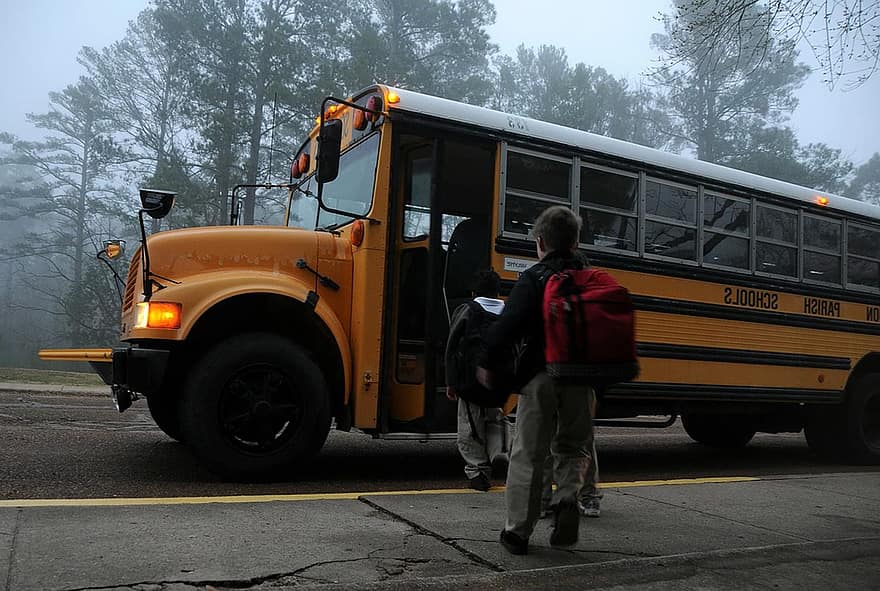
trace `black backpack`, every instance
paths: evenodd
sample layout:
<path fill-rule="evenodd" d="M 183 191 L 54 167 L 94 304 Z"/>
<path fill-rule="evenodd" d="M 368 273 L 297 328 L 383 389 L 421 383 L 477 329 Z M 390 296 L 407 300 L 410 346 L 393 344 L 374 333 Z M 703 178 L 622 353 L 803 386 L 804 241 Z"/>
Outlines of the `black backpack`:
<path fill-rule="evenodd" d="M 485 338 L 489 328 L 500 316 L 486 310 L 477 302 L 469 301 L 456 310 L 454 318 L 462 312 L 461 308 L 467 306 L 468 313 L 463 334 L 457 343 L 451 344 L 455 349 L 451 358 L 453 381 L 451 385 L 459 397 L 464 400 L 485 408 L 498 408 L 505 404 L 515 387 L 515 348 L 511 345 L 511 354 L 502 368 L 492 368 L 494 382 L 492 389 L 485 388 L 476 379 L 477 364 L 483 350 Z"/>

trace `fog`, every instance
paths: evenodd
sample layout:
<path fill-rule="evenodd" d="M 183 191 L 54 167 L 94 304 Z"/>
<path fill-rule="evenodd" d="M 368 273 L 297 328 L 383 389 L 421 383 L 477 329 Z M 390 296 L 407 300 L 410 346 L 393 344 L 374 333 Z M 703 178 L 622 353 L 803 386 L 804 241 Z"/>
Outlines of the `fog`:
<path fill-rule="evenodd" d="M 123 238 L 138 245 L 136 186 L 151 184 L 178 191 L 182 196 L 163 228 L 216 224 L 228 219 L 228 193 L 237 183 L 285 179 L 286 154 L 296 149 L 326 93 L 343 94 L 378 81 L 574 127 L 880 204 L 880 73 L 859 82 L 856 76 L 840 76 L 831 87 L 807 44 L 800 42 L 798 54 L 768 51 L 772 59 L 744 65 L 728 58 L 728 78 L 717 84 L 727 103 L 724 117 L 708 124 L 688 114 L 695 106 L 686 57 L 667 70 L 671 49 L 687 35 L 666 31 L 662 15 L 677 14 L 671 0 L 641 0 L 637 3 L 545 0 L 539 4 L 510 0 L 362 0 L 342 11 L 331 0 L 275 0 L 265 3 L 281 11 L 259 12 L 260 0 L 247 0 L 240 30 L 231 28 L 229 14 L 207 14 L 205 27 L 179 6 L 192 6 L 194 1 L 3 0 L 0 28 L 0 80 L 0 292 L 0 365 L 33 366 L 40 346 L 110 346 L 119 320 L 114 284 L 94 254 L 105 239 Z M 283 195 L 257 202 L 251 192 L 245 197 L 245 221 L 265 222 L 282 209 Z M 274 39 L 270 57 L 261 52 L 263 39 Z M 876 44 L 876 28 L 865 33 Z"/>
<path fill-rule="evenodd" d="M 128 23 L 150 3 L 140 0 L 32 0 L 25 2 L 1 0 L 5 19 L 0 25 L 0 52 L 6 57 L 0 64 L 0 75 L 7 85 L 0 97 L 0 129 L 36 140 L 42 133 L 26 122 L 25 114 L 44 112 L 49 108 L 48 93 L 72 83 L 83 72 L 76 60 L 77 51 L 84 45 L 101 48 L 123 37 Z M 571 61 L 600 66 L 635 85 L 651 83 L 644 76 L 657 62 L 659 54 L 650 44 L 650 34 L 663 31 L 660 14 L 669 11 L 671 4 L 668 0 L 638 0 L 638 8 L 610 2 L 582 2 L 578 0 L 544 0 L 536 11 L 536 5 L 518 0 L 493 0 L 497 13 L 495 24 L 488 28 L 491 37 L 503 53 L 512 54 L 521 43 L 530 46 L 552 44 L 564 48 Z M 880 77 L 875 75 L 868 82 L 850 90 L 841 87 L 831 90 L 822 81 L 822 74 L 816 71 L 796 93 L 800 103 L 791 116 L 791 125 L 803 143 L 822 142 L 839 149 L 856 164 L 862 164 L 880 149 Z M 802 44 L 803 61 L 809 59 L 809 49 Z"/>

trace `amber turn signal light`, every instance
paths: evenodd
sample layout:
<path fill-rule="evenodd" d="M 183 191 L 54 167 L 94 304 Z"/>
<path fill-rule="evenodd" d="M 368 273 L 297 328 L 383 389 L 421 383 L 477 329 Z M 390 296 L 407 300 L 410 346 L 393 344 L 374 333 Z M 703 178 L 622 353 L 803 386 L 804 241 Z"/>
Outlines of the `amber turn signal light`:
<path fill-rule="evenodd" d="M 365 231 L 365 226 L 364 221 L 359 219 L 360 220 L 355 220 L 352 226 L 350 237 L 350 241 L 353 246 L 359 246 L 363 243 Z"/>

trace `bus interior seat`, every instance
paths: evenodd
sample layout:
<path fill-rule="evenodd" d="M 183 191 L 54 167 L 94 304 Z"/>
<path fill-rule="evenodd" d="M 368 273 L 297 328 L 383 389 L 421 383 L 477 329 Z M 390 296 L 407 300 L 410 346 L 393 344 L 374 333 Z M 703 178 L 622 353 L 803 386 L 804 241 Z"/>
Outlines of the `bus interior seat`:
<path fill-rule="evenodd" d="M 451 233 L 446 259 L 443 284 L 443 293 L 446 305 L 447 317 L 451 320 L 452 313 L 457 307 L 471 299 L 471 291 L 474 276 L 476 272 L 489 267 L 489 219 L 475 218 L 469 218 L 459 223 Z"/>

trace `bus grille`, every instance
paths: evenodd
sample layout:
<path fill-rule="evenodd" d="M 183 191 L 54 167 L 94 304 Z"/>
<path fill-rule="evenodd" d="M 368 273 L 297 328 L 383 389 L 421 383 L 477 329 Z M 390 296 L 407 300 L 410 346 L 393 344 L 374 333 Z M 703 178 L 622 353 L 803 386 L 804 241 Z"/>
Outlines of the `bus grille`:
<path fill-rule="evenodd" d="M 126 312 L 130 310 L 133 303 L 141 257 L 141 252 L 139 248 L 132 258 L 126 282 L 125 291 L 123 301 L 122 311 Z"/>

